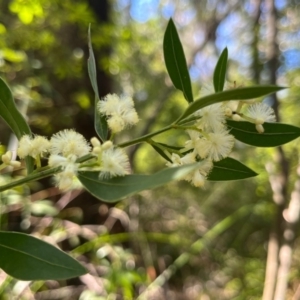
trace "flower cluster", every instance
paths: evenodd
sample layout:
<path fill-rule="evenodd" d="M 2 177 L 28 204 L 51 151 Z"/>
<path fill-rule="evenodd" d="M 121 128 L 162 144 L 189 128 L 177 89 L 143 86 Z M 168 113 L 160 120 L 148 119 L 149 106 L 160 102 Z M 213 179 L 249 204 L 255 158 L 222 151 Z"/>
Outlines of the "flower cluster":
<path fill-rule="evenodd" d="M 58 173 L 55 177 L 56 181 L 60 190 L 67 190 L 71 188 L 73 184 L 73 181 L 76 177 L 79 166 L 79 163 L 76 162 L 77 159 L 89 153 L 91 149 L 90 145 L 88 143 L 82 135 L 78 133 L 73 130 L 63 130 L 53 135 L 50 140 L 50 147 L 49 151 L 51 154 L 49 158 L 48 163 L 50 167 L 56 167 L 60 166 L 62 168 L 62 172 Z"/>
<path fill-rule="evenodd" d="M 171 159 L 172 163 L 168 161 L 167 166 L 176 166 L 193 163 L 194 162 L 199 161 L 199 169 L 190 174 L 184 179 L 191 182 L 195 186 L 200 187 L 204 185 L 206 177 L 213 167 L 213 161 L 218 161 L 226 157 L 231 153 L 234 142 L 234 138 L 226 128 L 225 122 L 226 118 L 223 104 L 214 104 L 198 111 L 194 114 L 197 118 L 193 125 L 187 127 L 186 131 L 190 138 L 185 142 L 185 146 L 180 150 L 180 154 L 172 154 Z"/>
<path fill-rule="evenodd" d="M 104 179 L 128 174 L 130 170 L 129 160 L 124 150 L 113 145 L 112 141 L 107 141 L 102 144 L 97 138 L 91 138 L 91 146 L 82 135 L 73 130 L 62 130 L 52 136 L 50 140 L 45 137 L 36 135 L 32 136 L 28 135 L 24 135 L 20 140 L 17 152 L 20 159 L 30 156 L 35 159 L 36 167 L 41 168 L 41 158 L 48 158 L 48 167 L 53 168 L 59 168 L 59 171 L 55 176 L 56 181 L 59 189 L 66 191 L 72 187 L 78 171 L 92 171 L 99 172 L 99 178 Z M 138 121 L 138 116 L 134 108 L 134 104 L 131 98 L 126 96 L 120 97 L 114 94 L 109 94 L 103 100 L 99 101 L 97 107 L 100 113 L 106 116 L 109 127 L 113 133 L 119 132 L 127 126 L 136 124 Z M 11 154 L 12 153 L 8 152 L 2 156 L 3 167 L 8 165 L 19 166 L 20 162 L 12 161 Z"/>
<path fill-rule="evenodd" d="M 7 151 L 6 153 L 1 156 L 2 162 L 2 164 L 0 166 L 0 170 L 6 168 L 7 166 L 16 167 L 20 167 L 21 165 L 22 164 L 18 161 L 13 160 L 13 155 L 11 151 Z"/>
<path fill-rule="evenodd" d="M 40 157 L 48 157 L 48 167 L 60 167 L 61 171 L 55 177 L 59 189 L 65 191 L 71 188 L 79 170 L 86 171 L 92 171 L 99 172 L 99 178 L 109 178 L 117 176 L 123 176 L 129 173 L 130 168 L 128 158 L 125 152 L 121 148 L 115 147 L 111 141 L 107 141 L 101 145 L 100 141 L 96 138 L 91 139 L 92 148 L 82 135 L 73 130 L 62 130 L 51 137 L 50 141 L 44 137 L 38 136 L 32 137 L 25 135 L 21 138 L 17 152 L 20 158 L 24 158 L 27 156 L 31 156 L 37 160 L 35 161 L 40 163 Z M 12 165 L 18 162 L 10 162 L 9 152 L 2 156 L 3 163 Z M 90 154 L 87 162 L 78 163 L 78 159 Z"/>
<path fill-rule="evenodd" d="M 217 103 L 206 107 L 194 113 L 195 120 L 192 125 L 187 126 L 183 125 L 178 128 L 185 129 L 189 137 L 184 146 L 177 154 L 173 153 L 169 158 L 170 161 L 166 165 L 170 167 L 199 162 L 199 168 L 193 173 L 189 175 L 184 179 L 191 182 L 195 186 L 199 187 L 204 185 L 206 177 L 212 169 L 213 163 L 221 160 L 229 156 L 234 145 L 235 139 L 230 133 L 226 126 L 226 119 L 230 118 L 236 121 L 246 120 L 256 125 L 256 130 L 260 133 L 264 132 L 263 124 L 266 122 L 275 122 L 275 115 L 273 109 L 265 104 L 261 103 L 254 103 L 251 101 L 230 101 L 223 103 Z M 240 112 L 245 104 L 250 105 L 245 113 Z"/>
<path fill-rule="evenodd" d="M 19 157 L 21 158 L 25 158 L 26 156 L 30 156 L 36 159 L 36 158 L 41 157 L 48 152 L 48 151 L 50 147 L 50 143 L 46 138 L 42 136 L 36 135 L 32 137 L 28 135 L 24 135 L 20 140 L 19 142 L 19 146 L 17 152 Z"/>

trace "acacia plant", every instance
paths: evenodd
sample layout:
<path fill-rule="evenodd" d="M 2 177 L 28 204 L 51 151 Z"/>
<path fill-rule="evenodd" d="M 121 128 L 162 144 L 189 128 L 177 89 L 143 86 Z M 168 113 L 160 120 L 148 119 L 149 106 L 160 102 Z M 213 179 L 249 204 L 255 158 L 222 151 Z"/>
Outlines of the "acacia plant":
<path fill-rule="evenodd" d="M 291 125 L 276 123 L 273 109 L 256 99 L 283 89 L 283 87 L 264 85 L 248 87 L 238 87 L 234 85 L 224 90 L 228 57 L 227 47 L 223 50 L 216 65 L 213 77 L 214 92 L 199 99 L 194 99 L 191 82 L 183 49 L 175 26 L 171 18 L 164 36 L 163 49 L 166 67 L 174 87 L 180 90 L 187 103 L 186 107 L 179 117 L 166 127 L 120 144 L 115 144 L 114 139 L 123 129 L 137 124 L 139 120 L 132 98 L 126 95 L 110 94 L 100 100 L 96 81 L 96 65 L 89 32 L 89 46 L 90 56 L 88 62 L 89 75 L 95 95 L 95 137 L 89 142 L 83 136 L 72 129 L 66 129 L 54 134 L 51 138 L 35 135 L 31 130 L 25 119 L 16 107 L 11 91 L 5 82 L 0 78 L 0 114 L 17 137 L 19 141 L 17 153 L 20 160 L 15 160 L 10 150 L 3 155 L 1 169 L 8 167 L 17 168 L 25 164 L 27 175 L 0 186 L 0 192 L 4 193 L 20 185 L 46 177 L 53 176 L 59 189 L 66 192 L 79 182 L 91 194 L 105 202 L 115 202 L 144 190 L 156 188 L 174 180 L 188 180 L 192 185 L 202 188 L 206 181 L 222 181 L 246 179 L 258 174 L 237 160 L 230 157 L 235 140 L 257 147 L 274 147 L 287 143 L 300 136 L 300 128 Z M 86 270 L 74 259 L 57 248 L 34 237 L 22 233 L 1 231 L 0 236 L 0 267 L 11 276 L 23 280 L 65 279 L 85 274 Z M 167 168 L 152 175 L 130 174 L 130 167 L 125 148 L 138 143 L 149 143 L 157 153 L 165 159 Z M 155 141 L 155 137 L 164 132 L 180 130 L 186 133 L 186 141 L 181 147 Z"/>

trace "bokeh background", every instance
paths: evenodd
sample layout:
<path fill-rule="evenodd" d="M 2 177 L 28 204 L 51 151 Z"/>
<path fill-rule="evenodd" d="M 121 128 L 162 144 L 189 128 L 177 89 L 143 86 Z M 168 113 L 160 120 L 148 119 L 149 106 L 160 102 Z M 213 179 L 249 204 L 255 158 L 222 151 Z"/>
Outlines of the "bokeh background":
<path fill-rule="evenodd" d="M 146 191 L 115 204 L 107 204 L 95 199 L 79 188 L 62 195 L 49 179 L 16 188 L 2 195 L 1 212 L 1 229 L 30 233 L 57 245 L 73 255 L 87 267 L 89 274 L 68 281 L 24 282 L 11 278 L 0 271 L 0 299 L 78 299 L 82 300 L 153 299 L 196 300 L 223 299 L 300 299 L 299 224 L 300 201 L 298 175 L 299 139 L 281 148 L 273 149 L 257 149 L 237 142 L 232 156 L 260 173 L 256 178 L 235 182 L 208 182 L 205 189 L 194 188 L 185 182 L 177 182 L 153 191 Z M 198 96 L 209 91 L 215 64 L 221 51 L 227 46 L 229 51 L 227 85 L 247 86 L 255 84 L 277 84 L 290 88 L 263 100 L 274 108 L 279 121 L 300 126 L 300 1 L 286 0 L 203 1 L 199 0 L 0 0 L 0 74 L 10 85 L 19 109 L 25 114 L 34 133 L 49 136 L 62 129 L 73 128 L 88 139 L 95 136 L 93 121 L 94 107 L 94 96 L 87 72 L 87 32 L 90 23 L 97 66 L 99 90 L 101 97 L 113 92 L 133 96 L 140 119 L 138 125 L 117 136 L 117 142 L 125 141 L 167 125 L 179 115 L 187 104 L 180 93 L 174 89 L 164 67 L 162 44 L 164 31 L 170 16 L 174 20 L 184 47 L 192 80 L 194 95 Z M 165 167 L 165 163 L 148 144 L 127 148 L 134 172 L 151 173 Z M 5 123 L 0 120 L 1 154 L 7 149 L 16 150 L 17 141 Z M 168 132 L 156 140 L 179 145 L 183 142 L 183 136 Z M 2 184 L 12 177 L 23 176 L 21 170 L 13 173 L 3 172 L 0 178 Z M 246 217 L 238 215 L 241 209 L 247 210 Z M 198 241 L 196 249 L 190 246 Z"/>

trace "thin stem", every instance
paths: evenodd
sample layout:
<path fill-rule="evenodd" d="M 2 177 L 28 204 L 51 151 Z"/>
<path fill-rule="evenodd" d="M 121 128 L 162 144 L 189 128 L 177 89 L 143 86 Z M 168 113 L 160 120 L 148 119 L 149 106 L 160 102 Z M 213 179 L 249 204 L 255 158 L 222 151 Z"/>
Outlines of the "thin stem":
<path fill-rule="evenodd" d="M 157 143 L 151 139 L 147 140 L 147 142 L 151 145 L 153 145 L 162 150 L 166 156 L 170 159 L 171 159 L 171 155 L 170 152 L 180 154 L 180 151 L 176 149 L 164 145 L 159 143 Z"/>
<path fill-rule="evenodd" d="M 39 172 L 34 172 L 25 177 L 2 186 L 0 186 L 0 192 L 2 192 L 6 190 L 11 189 L 15 187 L 29 182 L 32 181 L 38 180 L 55 174 L 61 171 L 61 167 L 58 167 L 50 168 L 47 166 L 40 169 Z M 92 158 L 95 158 L 95 156 L 91 154 L 89 154 L 77 159 L 76 163 L 81 163 L 86 161 Z"/>
<path fill-rule="evenodd" d="M 200 132 L 202 135 L 203 131 L 195 126 L 188 126 L 176 125 L 171 126 L 175 129 L 186 130 L 192 130 Z"/>
<path fill-rule="evenodd" d="M 41 168 L 41 159 L 39 155 L 38 155 L 36 159 L 36 164 L 37 168 Z"/>
<path fill-rule="evenodd" d="M 167 130 L 173 129 L 173 124 L 170 125 L 165 127 L 155 132 L 147 134 L 143 136 L 132 140 L 124 143 L 122 143 L 116 146 L 124 148 L 129 146 L 143 142 L 147 140 L 152 137 L 164 132 L 169 131 Z"/>
<path fill-rule="evenodd" d="M 176 124 L 178 125 L 184 125 L 197 120 L 201 118 L 200 116 L 199 116 L 192 115 L 188 117 L 183 119 Z"/>
<path fill-rule="evenodd" d="M 40 172 L 38 173 L 32 173 L 29 175 L 21 179 L 14 181 L 2 186 L 0 186 L 0 192 L 4 191 L 8 189 L 11 189 L 15 187 L 31 181 L 37 180 L 53 175 L 61 170 L 61 167 L 54 167 L 56 168 L 51 168 Z"/>

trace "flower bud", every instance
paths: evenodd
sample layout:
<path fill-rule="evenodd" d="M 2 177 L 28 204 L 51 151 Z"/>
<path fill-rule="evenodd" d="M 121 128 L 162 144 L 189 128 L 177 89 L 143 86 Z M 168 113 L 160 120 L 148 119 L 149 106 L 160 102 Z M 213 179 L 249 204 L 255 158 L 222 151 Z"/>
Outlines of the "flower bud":
<path fill-rule="evenodd" d="M 255 126 L 257 131 L 260 133 L 264 133 L 264 127 L 260 124 L 259 124 Z"/>

